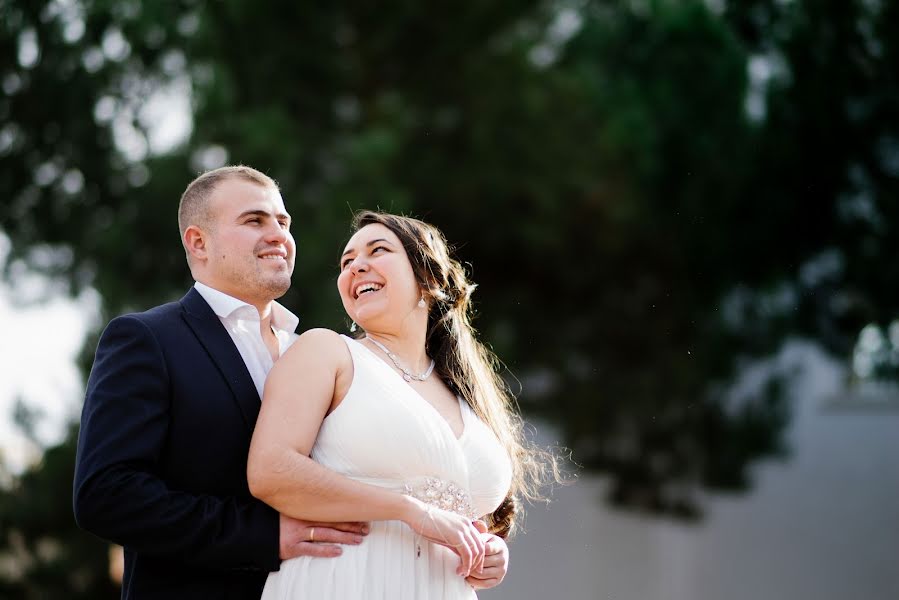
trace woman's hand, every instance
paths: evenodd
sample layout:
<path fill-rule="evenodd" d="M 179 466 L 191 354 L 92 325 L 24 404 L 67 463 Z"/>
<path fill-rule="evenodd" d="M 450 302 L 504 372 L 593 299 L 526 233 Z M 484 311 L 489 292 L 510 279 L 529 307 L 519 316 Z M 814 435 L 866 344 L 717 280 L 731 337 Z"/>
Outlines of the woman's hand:
<path fill-rule="evenodd" d="M 472 570 L 471 575 L 465 579 L 475 590 L 492 588 L 500 584 L 508 571 L 509 555 L 508 547 L 503 539 L 495 535 L 488 533 L 488 528 L 485 522 L 480 520 L 473 523 L 481 535 L 481 539 L 485 542 L 485 556 L 481 570 Z"/>
<path fill-rule="evenodd" d="M 415 505 L 410 516 L 404 520 L 412 529 L 429 541 L 449 548 L 460 557 L 461 563 L 457 571 L 460 576 L 467 577 L 473 572 L 482 568 L 485 554 L 485 543 L 482 539 L 479 532 L 469 519 L 452 512 L 436 508 L 414 499 L 409 498 Z"/>

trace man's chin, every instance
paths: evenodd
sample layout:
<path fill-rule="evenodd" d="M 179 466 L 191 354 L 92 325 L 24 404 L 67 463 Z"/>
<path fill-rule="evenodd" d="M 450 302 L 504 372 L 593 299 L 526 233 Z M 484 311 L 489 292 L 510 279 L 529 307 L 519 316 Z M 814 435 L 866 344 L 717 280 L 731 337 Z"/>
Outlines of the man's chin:
<path fill-rule="evenodd" d="M 290 278 L 289 276 L 283 279 L 280 278 L 267 281 L 265 286 L 270 296 L 274 299 L 282 297 L 290 289 Z"/>

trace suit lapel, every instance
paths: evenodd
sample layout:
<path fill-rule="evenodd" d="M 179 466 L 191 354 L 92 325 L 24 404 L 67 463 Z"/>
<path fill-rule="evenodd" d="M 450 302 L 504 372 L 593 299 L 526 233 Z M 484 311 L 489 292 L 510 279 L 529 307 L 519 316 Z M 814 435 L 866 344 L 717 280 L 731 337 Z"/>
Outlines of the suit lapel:
<path fill-rule="evenodd" d="M 231 390 L 243 416 L 249 431 L 253 430 L 261 405 L 259 396 L 248 370 L 236 346 L 218 317 L 196 289 L 192 288 L 180 301 L 184 311 L 182 315 L 218 368 Z"/>

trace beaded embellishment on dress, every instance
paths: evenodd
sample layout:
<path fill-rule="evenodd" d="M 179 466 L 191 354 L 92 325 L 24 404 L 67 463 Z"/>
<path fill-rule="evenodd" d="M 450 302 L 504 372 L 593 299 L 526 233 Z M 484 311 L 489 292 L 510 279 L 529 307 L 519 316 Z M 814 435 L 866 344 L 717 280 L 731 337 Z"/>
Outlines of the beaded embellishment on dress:
<path fill-rule="evenodd" d="M 433 477 L 427 477 L 420 485 L 412 486 L 407 483 L 404 487 L 404 493 L 437 508 L 450 511 L 472 519 L 478 518 L 473 511 L 470 493 L 453 483 Z"/>

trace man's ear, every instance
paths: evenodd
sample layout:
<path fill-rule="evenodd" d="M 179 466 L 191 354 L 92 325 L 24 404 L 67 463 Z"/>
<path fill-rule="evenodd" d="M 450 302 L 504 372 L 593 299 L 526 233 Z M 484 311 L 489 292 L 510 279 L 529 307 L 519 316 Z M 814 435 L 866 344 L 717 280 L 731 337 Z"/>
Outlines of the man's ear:
<path fill-rule="evenodd" d="M 207 237 L 206 233 L 196 225 L 189 225 L 186 229 L 183 235 L 183 242 L 187 252 L 191 258 L 202 261 L 208 259 Z"/>

